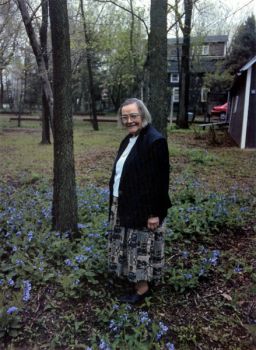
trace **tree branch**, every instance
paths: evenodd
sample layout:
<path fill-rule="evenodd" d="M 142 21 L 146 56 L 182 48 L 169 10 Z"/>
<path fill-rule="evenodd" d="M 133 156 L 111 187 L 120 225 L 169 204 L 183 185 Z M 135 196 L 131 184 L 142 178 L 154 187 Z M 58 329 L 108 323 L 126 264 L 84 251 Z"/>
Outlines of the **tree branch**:
<path fill-rule="evenodd" d="M 145 28 L 147 35 L 149 35 L 149 31 L 146 23 L 144 19 L 129 9 L 119 4 L 112 0 L 96 0 L 97 2 L 106 3 L 110 3 L 114 5 L 131 14 L 142 22 Z"/>
<path fill-rule="evenodd" d="M 2 6 L 10 3 L 10 0 L 6 0 L 5 2 L 1 1 L 0 4 L 0 6 Z"/>

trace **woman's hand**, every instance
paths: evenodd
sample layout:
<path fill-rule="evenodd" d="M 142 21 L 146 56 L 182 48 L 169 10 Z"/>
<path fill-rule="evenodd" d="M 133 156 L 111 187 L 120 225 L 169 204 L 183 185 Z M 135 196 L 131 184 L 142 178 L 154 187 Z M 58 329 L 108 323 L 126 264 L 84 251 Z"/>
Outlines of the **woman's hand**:
<path fill-rule="evenodd" d="M 153 231 L 159 227 L 159 222 L 160 224 L 159 217 L 150 217 L 149 219 L 148 217 L 147 226 L 148 229 Z"/>

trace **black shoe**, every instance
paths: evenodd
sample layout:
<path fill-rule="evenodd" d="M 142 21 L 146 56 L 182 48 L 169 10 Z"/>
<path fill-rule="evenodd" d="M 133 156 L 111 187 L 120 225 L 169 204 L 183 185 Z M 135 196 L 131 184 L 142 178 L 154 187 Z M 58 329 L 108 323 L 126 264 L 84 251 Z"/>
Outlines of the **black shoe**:
<path fill-rule="evenodd" d="M 136 304 L 142 302 L 145 298 L 149 296 L 149 291 L 147 291 L 147 292 L 141 295 L 137 293 L 131 295 L 127 295 L 119 297 L 118 300 L 122 303 Z"/>

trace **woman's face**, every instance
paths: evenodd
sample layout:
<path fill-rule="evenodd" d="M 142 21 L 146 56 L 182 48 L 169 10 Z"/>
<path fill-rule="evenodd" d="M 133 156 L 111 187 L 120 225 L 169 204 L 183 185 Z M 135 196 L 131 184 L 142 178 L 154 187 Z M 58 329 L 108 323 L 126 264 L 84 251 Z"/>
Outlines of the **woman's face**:
<path fill-rule="evenodd" d="M 129 133 L 133 135 L 137 135 L 140 131 L 142 128 L 142 116 L 141 116 L 138 108 L 136 103 L 133 103 L 122 107 L 121 116 L 122 123 L 127 129 Z"/>

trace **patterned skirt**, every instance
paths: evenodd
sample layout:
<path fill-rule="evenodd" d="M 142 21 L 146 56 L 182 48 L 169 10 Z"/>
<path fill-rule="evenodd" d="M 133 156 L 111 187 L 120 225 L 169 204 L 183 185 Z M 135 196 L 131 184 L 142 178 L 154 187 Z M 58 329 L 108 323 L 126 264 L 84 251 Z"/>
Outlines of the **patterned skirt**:
<path fill-rule="evenodd" d="M 111 208 L 110 227 L 108 238 L 108 266 L 109 272 L 114 274 L 119 277 L 126 277 L 130 282 L 147 281 L 151 281 L 157 285 L 160 281 L 164 265 L 164 241 L 165 227 L 164 222 L 156 231 L 151 231 L 146 228 L 138 229 L 125 228 L 119 225 L 119 219 L 117 215 L 118 199 L 114 197 L 113 203 Z"/>

